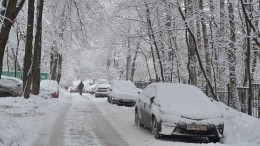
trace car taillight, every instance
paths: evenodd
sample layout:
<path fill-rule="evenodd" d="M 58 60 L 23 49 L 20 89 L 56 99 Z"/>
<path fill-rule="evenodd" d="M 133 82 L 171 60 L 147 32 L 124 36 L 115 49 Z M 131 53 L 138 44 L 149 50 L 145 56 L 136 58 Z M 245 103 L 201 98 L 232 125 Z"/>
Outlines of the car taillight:
<path fill-rule="evenodd" d="M 52 93 L 51 96 L 55 98 L 57 97 L 57 93 L 55 92 L 56 93 Z"/>

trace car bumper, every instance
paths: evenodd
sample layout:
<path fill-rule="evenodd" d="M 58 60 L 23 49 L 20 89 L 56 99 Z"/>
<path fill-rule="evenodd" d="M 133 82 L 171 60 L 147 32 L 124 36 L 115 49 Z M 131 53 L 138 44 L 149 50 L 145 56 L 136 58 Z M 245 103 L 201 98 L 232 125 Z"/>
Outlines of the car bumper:
<path fill-rule="evenodd" d="M 121 99 L 113 98 L 112 101 L 113 99 L 113 103 L 120 105 L 131 106 L 133 106 L 137 103 L 136 102 L 135 100 L 127 99 Z"/>
<path fill-rule="evenodd" d="M 96 92 L 95 95 L 97 97 L 108 97 L 108 93 L 100 92 Z"/>
<path fill-rule="evenodd" d="M 161 131 L 159 133 L 163 135 L 179 135 L 186 136 L 203 137 L 214 137 L 219 136 L 217 137 L 222 138 L 223 136 L 224 125 L 217 125 L 219 126 L 213 125 L 207 125 L 207 130 L 203 131 L 195 130 L 187 130 L 187 125 L 185 124 L 179 125 L 181 124 L 174 124 L 168 125 L 170 124 L 161 123 Z"/>

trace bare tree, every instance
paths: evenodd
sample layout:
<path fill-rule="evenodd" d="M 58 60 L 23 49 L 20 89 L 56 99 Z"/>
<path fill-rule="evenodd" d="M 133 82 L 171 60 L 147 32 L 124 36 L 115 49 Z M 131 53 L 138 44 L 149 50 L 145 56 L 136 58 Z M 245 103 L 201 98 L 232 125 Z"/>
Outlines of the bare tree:
<path fill-rule="evenodd" d="M 235 28 L 234 15 L 234 11 L 233 4 L 230 2 L 229 1 L 228 8 L 229 15 L 230 33 L 230 40 L 231 40 L 229 44 L 228 54 L 229 68 L 229 72 L 230 78 L 229 76 L 230 81 L 229 82 L 230 92 L 230 96 L 231 102 L 230 106 L 234 108 L 235 109 L 240 110 L 239 102 L 238 97 L 237 87 L 236 72 L 236 67 L 235 69 L 236 63 L 236 54 L 235 56 L 236 50 L 235 45 L 236 41 Z"/>
<path fill-rule="evenodd" d="M 30 94 L 30 91 L 32 79 L 32 52 L 33 48 L 32 44 L 33 38 L 33 33 L 34 15 L 34 0 L 28 0 L 28 8 L 27 25 L 27 29 L 25 49 L 24 63 L 23 78 L 23 84 L 24 96 L 25 98 L 29 98 Z"/>
<path fill-rule="evenodd" d="M 36 17 L 37 21 L 36 22 L 36 33 L 34 47 L 33 67 L 34 68 L 33 75 L 32 92 L 34 95 L 38 95 L 40 91 L 40 82 L 41 76 L 40 78 L 41 63 L 41 59 L 42 41 L 42 22 L 43 8 L 43 4 L 44 0 L 37 0 L 37 12 Z"/>
<path fill-rule="evenodd" d="M 3 61 L 4 53 L 7 41 L 8 41 L 10 30 L 13 24 L 15 19 L 19 12 L 22 8 L 25 1 L 25 0 L 20 0 L 17 6 L 17 0 L 3 0 L 2 3 L 2 7 L 6 7 L 0 11 L 2 12 L 0 12 L 3 17 L 3 21 L 1 25 L 0 32 L 0 74 L 2 73 Z"/>

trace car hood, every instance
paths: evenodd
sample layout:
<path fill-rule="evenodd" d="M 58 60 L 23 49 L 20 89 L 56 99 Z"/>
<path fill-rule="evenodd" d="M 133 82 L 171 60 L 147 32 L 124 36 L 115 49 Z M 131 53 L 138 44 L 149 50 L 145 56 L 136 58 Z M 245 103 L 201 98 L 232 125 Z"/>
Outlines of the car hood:
<path fill-rule="evenodd" d="M 211 101 L 207 102 L 191 101 L 189 102 L 180 102 L 173 104 L 171 104 L 166 102 L 162 102 L 156 103 L 159 105 L 159 109 L 162 114 L 173 115 L 179 116 L 183 118 L 197 120 L 213 119 L 222 117 L 223 115 L 223 113 L 219 111 L 217 106 L 213 103 Z"/>
<path fill-rule="evenodd" d="M 136 99 L 138 95 L 139 94 L 135 93 L 120 91 L 122 92 L 112 92 L 111 95 L 116 98 L 123 99 Z"/>

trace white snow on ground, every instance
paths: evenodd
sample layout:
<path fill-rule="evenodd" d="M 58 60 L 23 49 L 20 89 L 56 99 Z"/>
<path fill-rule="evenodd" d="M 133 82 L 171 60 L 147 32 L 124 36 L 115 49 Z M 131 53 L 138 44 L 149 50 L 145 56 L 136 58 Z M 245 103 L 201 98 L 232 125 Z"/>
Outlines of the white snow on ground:
<path fill-rule="evenodd" d="M 176 146 L 223 146 L 231 145 L 236 146 L 260 146 L 260 120 L 238 112 L 220 103 L 216 103 L 220 110 L 224 110 L 225 126 L 224 134 L 225 138 L 219 143 L 201 143 L 206 140 L 197 140 L 182 138 L 173 139 L 167 138 L 160 140 L 155 140 L 151 134 L 150 130 L 143 128 L 138 128 L 134 126 L 134 107 L 128 107 L 113 105 L 107 102 L 105 98 L 95 98 L 89 94 L 85 94 L 85 98 L 90 98 L 97 106 L 110 123 L 126 141 L 131 146 L 169 146 L 167 145 Z M 0 146 L 30 146 L 41 135 L 40 131 L 44 128 L 52 129 L 57 117 L 64 109 L 71 100 L 70 94 L 61 90 L 59 99 L 45 99 L 38 96 L 33 96 L 29 99 L 25 99 L 20 97 L 16 98 L 0 98 Z M 73 134 L 74 130 L 80 130 L 83 128 L 89 131 L 91 139 L 89 144 L 98 145 L 98 141 L 95 136 L 91 131 L 91 126 L 87 125 L 82 125 L 83 122 L 76 121 L 76 117 L 82 120 L 88 121 L 88 116 L 82 116 L 89 113 L 84 110 L 80 111 L 77 107 L 71 106 L 65 119 L 65 136 L 64 145 L 75 145 L 76 142 L 72 141 L 78 139 L 88 143 L 79 137 L 72 137 L 81 135 Z"/>
<path fill-rule="evenodd" d="M 130 145 L 137 146 L 141 146 L 145 145 L 154 146 L 174 145 L 178 146 L 203 145 L 224 146 L 228 145 L 239 146 L 260 146 L 260 120 L 254 118 L 242 113 L 236 111 L 228 107 L 221 103 L 216 103 L 220 110 L 223 110 L 224 114 L 225 123 L 225 127 L 224 134 L 225 138 L 221 140 L 221 142 L 216 144 L 212 143 L 204 143 L 200 144 L 205 140 L 199 141 L 191 139 L 186 141 L 186 139 L 184 138 L 171 139 L 155 140 L 152 135 L 150 130 L 143 128 L 139 128 L 135 127 L 134 122 L 134 107 L 129 108 L 129 107 L 120 106 L 109 104 L 108 105 L 106 99 L 99 99 L 91 98 L 97 105 L 97 107 L 101 110 L 103 114 L 109 121 L 111 125 L 113 125 L 122 136 Z M 189 143 L 194 142 L 196 143 Z"/>
<path fill-rule="evenodd" d="M 39 96 L 34 96 L 32 95 L 29 99 L 25 99 L 22 97 L 13 98 L 15 97 L 0 98 L 0 118 L 1 116 L 0 123 L 0 146 L 30 146 L 35 140 L 38 136 L 41 129 L 44 125 L 50 129 L 56 119 L 49 117 L 55 117 L 59 113 L 59 109 L 65 105 L 68 99 L 69 94 L 67 94 L 61 90 L 60 94 L 61 98 L 46 99 Z"/>

